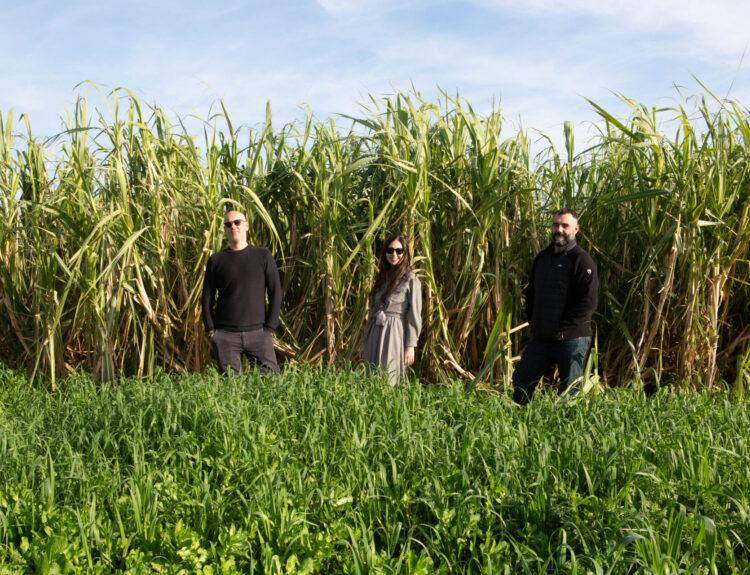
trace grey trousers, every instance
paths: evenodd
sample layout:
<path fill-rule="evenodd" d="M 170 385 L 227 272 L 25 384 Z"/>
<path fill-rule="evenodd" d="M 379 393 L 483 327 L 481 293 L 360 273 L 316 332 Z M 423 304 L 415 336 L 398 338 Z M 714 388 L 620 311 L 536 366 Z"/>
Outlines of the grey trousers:
<path fill-rule="evenodd" d="M 217 364 L 219 372 L 224 374 L 230 370 L 239 375 L 242 371 L 242 354 L 246 355 L 250 361 L 257 365 L 260 372 L 265 374 L 278 373 L 279 369 L 273 344 L 273 333 L 262 329 L 252 331 L 236 332 L 221 330 L 216 330 L 210 341 L 212 350 L 212 355 Z"/>

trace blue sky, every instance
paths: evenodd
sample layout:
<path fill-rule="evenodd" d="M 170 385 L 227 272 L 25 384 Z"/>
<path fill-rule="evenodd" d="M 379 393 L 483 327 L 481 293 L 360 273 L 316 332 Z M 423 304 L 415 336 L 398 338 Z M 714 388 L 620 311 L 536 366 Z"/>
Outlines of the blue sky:
<path fill-rule="evenodd" d="M 207 2 L 179 1 L 0 0 L 4 24 L 0 42 L 0 113 L 13 115 L 28 114 L 35 136 L 53 135 L 62 129 L 61 117 L 71 110 L 78 94 L 87 95 L 90 107 L 104 108 L 100 94 L 81 82 L 92 81 L 105 91 L 120 86 L 176 115 L 196 114 L 203 118 L 222 99 L 234 124 L 258 125 L 264 118 L 266 102 L 270 101 L 276 125 L 305 116 L 305 105 L 318 117 L 360 113 L 362 101 L 415 87 L 426 99 L 435 100 L 439 88 L 452 95 L 458 91 L 477 111 L 489 111 L 496 101 L 508 120 L 508 136 L 520 122 L 560 140 L 564 120 L 571 120 L 582 138 L 597 117 L 583 97 L 590 98 L 616 114 L 627 114 L 615 94 L 622 94 L 649 106 L 670 106 L 678 99 L 674 85 L 684 86 L 688 92 L 701 90 L 693 74 L 716 93 L 750 104 L 750 11 L 748 0 L 465 0 L 327 0 L 225 1 L 213 6 Z"/>

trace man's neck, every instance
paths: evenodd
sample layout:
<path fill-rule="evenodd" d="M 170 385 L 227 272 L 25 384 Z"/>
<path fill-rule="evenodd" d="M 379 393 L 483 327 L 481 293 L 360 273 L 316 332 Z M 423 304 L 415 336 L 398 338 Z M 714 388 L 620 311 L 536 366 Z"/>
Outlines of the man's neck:
<path fill-rule="evenodd" d="M 248 243 L 245 239 L 244 241 L 240 241 L 235 243 L 229 242 L 229 246 L 232 251 L 239 251 L 245 249 L 248 245 Z"/>
<path fill-rule="evenodd" d="M 570 240 L 563 246 L 559 246 L 555 244 L 553 244 L 554 248 L 554 253 L 557 254 L 567 251 L 573 248 L 576 244 L 576 239 L 574 238 Z"/>

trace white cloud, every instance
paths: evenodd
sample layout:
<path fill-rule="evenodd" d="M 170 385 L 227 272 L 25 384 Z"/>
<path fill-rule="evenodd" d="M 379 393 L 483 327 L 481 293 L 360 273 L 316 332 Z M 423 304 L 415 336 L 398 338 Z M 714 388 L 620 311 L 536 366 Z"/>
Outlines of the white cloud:
<path fill-rule="evenodd" d="M 675 96 L 672 81 L 697 88 L 691 72 L 722 93 L 736 74 L 735 95 L 749 92 L 746 67 L 737 71 L 749 8 L 724 0 L 707 7 L 695 0 L 601 2 L 592 0 L 470 0 L 464 3 L 447 0 L 328 0 L 270 5 L 234 0 L 228 13 L 218 16 L 187 0 L 187 7 L 156 1 L 154 16 L 133 25 L 112 17 L 111 11 L 92 13 L 93 2 L 73 11 L 50 4 L 35 28 L 16 27 L 0 40 L 0 113 L 12 108 L 30 112 L 34 126 L 50 124 L 57 129 L 65 102 L 70 108 L 75 99 L 74 86 L 86 78 L 110 87 L 124 86 L 170 113 L 208 115 L 208 109 L 222 98 L 235 125 L 263 122 L 266 102 L 270 100 L 276 125 L 305 116 L 304 103 L 320 118 L 340 113 L 358 115 L 369 96 L 416 88 L 431 102 L 437 98 L 438 86 L 450 94 L 460 93 L 477 111 L 488 111 L 495 99 L 512 122 L 520 115 L 526 126 L 560 134 L 565 119 L 577 125 L 597 119 L 582 96 L 626 112 L 610 89 L 653 105 Z M 26 49 L 27 38 L 46 38 L 39 49 Z M 93 42 L 92 29 L 112 42 Z M 140 8 L 125 8 L 139 18 Z M 18 9 L 25 17 L 30 21 L 28 8 Z"/>
<path fill-rule="evenodd" d="M 635 31 L 678 35 L 688 42 L 683 46 L 688 49 L 699 43 L 700 50 L 736 55 L 747 49 L 750 41 L 747 23 L 750 19 L 750 3 L 745 0 L 666 0 L 651 1 L 637 0 L 469 0 L 477 5 L 497 10 L 510 9 L 539 16 L 550 15 L 568 17 L 572 15 L 590 15 L 604 19 L 615 29 L 625 27 Z M 621 48 L 627 50 L 627 45 Z"/>
<path fill-rule="evenodd" d="M 386 13 L 399 9 L 407 8 L 411 6 L 416 6 L 423 3 L 418 0 L 316 0 L 316 3 L 320 6 L 327 12 L 333 15 L 349 15 L 353 14 L 366 15 L 369 17 L 379 17 Z"/>

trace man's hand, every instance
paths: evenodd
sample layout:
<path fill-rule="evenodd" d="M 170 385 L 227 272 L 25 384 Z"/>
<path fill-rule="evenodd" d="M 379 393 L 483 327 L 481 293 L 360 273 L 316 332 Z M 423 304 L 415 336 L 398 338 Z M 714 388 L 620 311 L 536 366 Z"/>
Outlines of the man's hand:
<path fill-rule="evenodd" d="M 407 366 L 411 366 L 414 362 L 415 356 L 414 347 L 407 347 L 405 348 L 404 359 L 404 365 Z"/>

